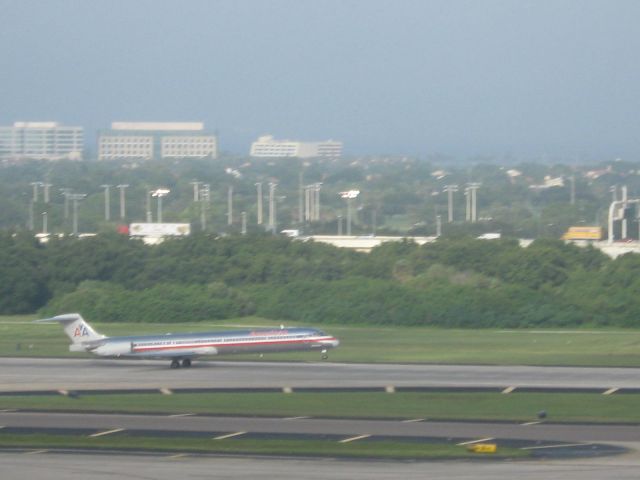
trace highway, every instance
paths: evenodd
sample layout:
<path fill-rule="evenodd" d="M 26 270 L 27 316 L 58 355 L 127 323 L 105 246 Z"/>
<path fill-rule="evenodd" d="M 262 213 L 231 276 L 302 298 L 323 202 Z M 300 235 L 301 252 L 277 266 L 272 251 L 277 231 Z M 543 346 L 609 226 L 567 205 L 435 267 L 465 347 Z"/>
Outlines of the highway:
<path fill-rule="evenodd" d="M 83 359 L 17 358 L 0 358 L 0 391 L 47 390 L 129 389 L 142 388 L 172 388 L 315 387 L 420 386 L 459 387 L 511 387 L 600 388 L 640 388 L 640 368 L 611 368 L 439 365 L 362 364 L 272 362 L 196 361 L 190 369 L 169 369 L 167 361 Z"/>

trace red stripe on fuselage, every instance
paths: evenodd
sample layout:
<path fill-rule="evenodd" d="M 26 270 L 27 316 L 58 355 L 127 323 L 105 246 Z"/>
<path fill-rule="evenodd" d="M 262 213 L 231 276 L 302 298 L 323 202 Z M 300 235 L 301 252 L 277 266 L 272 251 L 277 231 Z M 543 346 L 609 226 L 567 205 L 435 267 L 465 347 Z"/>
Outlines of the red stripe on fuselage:
<path fill-rule="evenodd" d="M 300 343 L 300 344 L 327 341 L 335 341 L 335 337 L 320 337 L 322 338 L 308 339 L 290 339 L 256 342 L 248 341 L 244 342 L 224 343 L 189 344 L 183 345 L 147 346 L 133 347 L 133 352 L 185 349 L 194 349 L 210 347 L 225 347 L 261 345 L 270 345 Z"/>

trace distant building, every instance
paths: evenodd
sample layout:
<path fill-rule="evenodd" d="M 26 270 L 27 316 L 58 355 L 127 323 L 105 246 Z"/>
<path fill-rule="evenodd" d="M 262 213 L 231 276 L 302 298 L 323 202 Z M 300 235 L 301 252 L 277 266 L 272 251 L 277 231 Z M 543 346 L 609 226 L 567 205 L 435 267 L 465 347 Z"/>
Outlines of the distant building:
<path fill-rule="evenodd" d="M 252 143 L 250 154 L 253 157 L 296 157 L 301 158 L 324 157 L 329 157 L 336 158 L 342 156 L 342 142 L 330 140 L 318 142 L 305 142 L 290 140 L 276 140 L 270 135 L 258 137 L 258 140 Z"/>
<path fill-rule="evenodd" d="M 156 158 L 217 158 L 217 139 L 215 135 L 204 131 L 204 123 L 198 122 L 112 122 L 110 130 L 100 131 L 98 141 L 98 160 L 125 159 L 135 159 L 150 160 Z"/>
<path fill-rule="evenodd" d="M 22 122 L 15 122 L 12 126 L 0 127 L 0 160 L 7 162 L 13 162 L 28 159 L 55 160 L 69 159 L 74 160 L 81 160 L 83 149 L 83 127 L 76 127 L 62 126 L 56 122 Z"/>

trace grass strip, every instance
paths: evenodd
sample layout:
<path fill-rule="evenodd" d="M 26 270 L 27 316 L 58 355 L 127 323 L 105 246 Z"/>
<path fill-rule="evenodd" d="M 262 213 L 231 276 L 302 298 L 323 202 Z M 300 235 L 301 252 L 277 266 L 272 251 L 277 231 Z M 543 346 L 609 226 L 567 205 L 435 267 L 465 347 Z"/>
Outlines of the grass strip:
<path fill-rule="evenodd" d="M 470 453 L 464 447 L 450 444 L 438 443 L 375 441 L 363 441 L 344 444 L 328 440 L 242 439 L 219 440 L 183 437 L 174 437 L 130 436 L 123 434 L 93 438 L 75 435 L 33 434 L 9 434 L 0 432 L 0 447 L 7 448 L 47 449 L 54 448 L 103 450 L 110 449 L 138 451 L 154 451 L 178 453 L 210 453 L 233 454 L 286 455 L 324 457 L 360 457 L 394 459 L 437 459 L 478 457 L 478 454 Z M 529 452 L 509 447 L 499 447 L 497 455 L 492 455 L 491 458 L 512 458 L 528 456 Z"/>
<path fill-rule="evenodd" d="M 299 416 L 349 418 L 409 419 L 413 418 L 506 421 L 533 421 L 543 409 L 547 414 L 547 422 L 640 423 L 640 394 L 608 395 L 573 393 L 514 393 L 506 395 L 498 393 L 425 392 L 373 393 L 341 393 L 181 393 L 170 395 L 153 394 L 81 395 L 77 399 L 59 395 L 43 396 L 0 396 L 0 409 L 19 409 L 116 412 L 131 413 L 193 413 L 217 415 L 249 415 L 286 417 Z"/>

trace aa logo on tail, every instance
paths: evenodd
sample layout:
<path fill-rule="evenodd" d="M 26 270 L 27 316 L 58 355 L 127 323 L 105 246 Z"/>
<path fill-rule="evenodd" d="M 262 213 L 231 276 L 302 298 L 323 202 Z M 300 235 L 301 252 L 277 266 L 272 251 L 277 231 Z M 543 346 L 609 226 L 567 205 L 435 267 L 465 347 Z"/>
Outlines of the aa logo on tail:
<path fill-rule="evenodd" d="M 77 327 L 76 328 L 74 332 L 74 337 L 83 336 L 89 336 L 89 332 L 86 326 L 82 325 Z"/>

